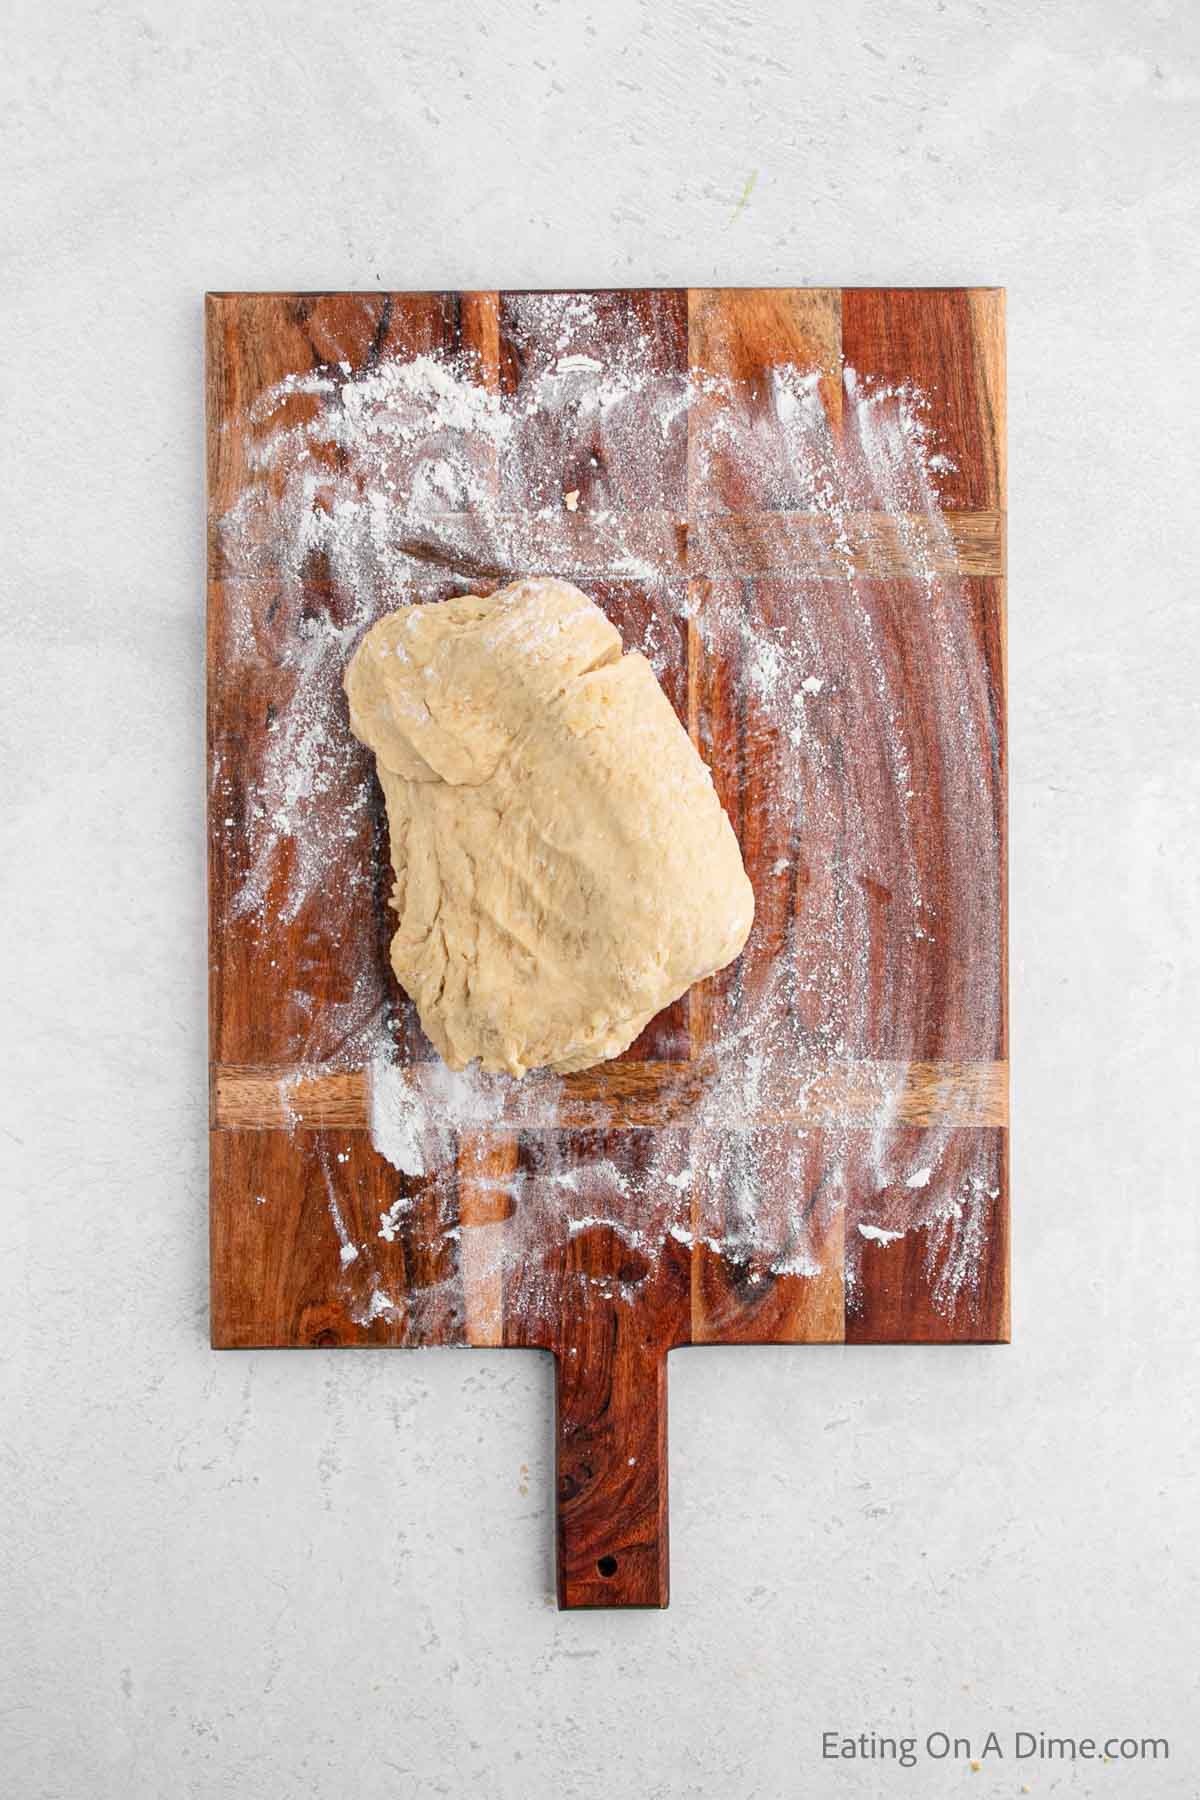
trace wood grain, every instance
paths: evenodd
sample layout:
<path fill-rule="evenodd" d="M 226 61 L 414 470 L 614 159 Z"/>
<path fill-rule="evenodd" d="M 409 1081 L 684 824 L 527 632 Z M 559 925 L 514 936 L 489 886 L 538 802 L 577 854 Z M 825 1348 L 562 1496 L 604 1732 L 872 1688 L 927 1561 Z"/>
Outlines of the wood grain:
<path fill-rule="evenodd" d="M 688 413 L 690 515 L 717 513 L 754 516 L 785 511 L 798 503 L 792 488 L 794 474 L 782 455 L 774 462 L 769 456 L 753 466 L 727 449 L 719 429 L 722 415 L 731 409 L 744 413 L 749 426 L 769 415 L 771 369 L 785 363 L 802 375 L 816 375 L 826 416 L 837 425 L 842 415 L 840 295 L 834 290 L 693 289 L 689 302 L 689 360 L 695 374 L 719 378 L 715 389 L 702 388 Z"/>
<path fill-rule="evenodd" d="M 560 1606 L 666 1606 L 668 1595 L 666 1355 L 689 1339 L 689 1255 L 670 1228 L 681 1216 L 677 1192 L 663 1182 L 648 1206 L 646 1177 L 680 1169 L 690 1153 L 686 1133 L 664 1134 L 658 1128 L 615 1135 L 606 1132 L 521 1137 L 519 1155 L 542 1213 L 536 1236 L 551 1248 L 536 1264 L 516 1260 L 506 1277 L 505 1342 L 511 1346 L 550 1349 L 556 1358 L 557 1577 Z"/>
<path fill-rule="evenodd" d="M 210 1177 L 226 1197 L 210 1211 L 211 1331 L 216 1348 L 327 1347 L 369 1343 L 401 1346 L 469 1342 L 462 1282 L 446 1227 L 456 1224 L 452 1199 L 429 1184 L 399 1175 L 379 1158 L 364 1135 L 327 1130 L 212 1133 L 210 1140 Z M 346 1241 L 360 1248 L 356 1261 L 344 1266 L 331 1220 L 331 1196 L 343 1225 Z M 400 1200 L 410 1203 L 392 1242 L 379 1238 L 380 1220 Z"/>
<path fill-rule="evenodd" d="M 518 426 L 504 462 L 503 495 L 519 514 L 529 514 L 546 505 L 557 508 L 565 491 L 579 490 L 579 520 L 607 507 L 622 512 L 663 512 L 682 520 L 687 508 L 687 415 L 683 410 L 664 434 L 652 402 L 653 381 L 687 377 L 688 296 L 685 290 L 607 290 L 589 295 L 588 309 L 573 307 L 574 294 L 508 293 L 499 296 L 500 389 L 518 404 Z M 526 415 L 522 406 L 533 384 L 566 356 L 589 356 L 610 367 L 636 368 L 645 390 L 624 407 L 596 415 L 565 408 L 553 415 L 540 408 Z"/>
<path fill-rule="evenodd" d="M 854 1245 L 859 1278 L 848 1298 L 845 1327 L 846 1343 L 1007 1343 L 1010 1337 L 1008 1196 L 1008 1137 L 1003 1129 L 966 1128 L 949 1135 L 941 1158 L 944 1177 L 961 1206 L 971 1211 L 971 1229 L 989 1249 L 978 1260 L 970 1280 L 963 1284 L 952 1264 L 953 1235 L 947 1221 L 933 1223 L 887 1243 L 864 1241 Z M 912 1166 L 909 1152 L 918 1148 L 914 1135 L 900 1131 L 890 1137 L 887 1154 L 896 1167 Z M 848 1239 L 859 1232 L 860 1219 L 849 1212 L 844 1220 Z M 859 1177 L 859 1192 L 869 1191 L 867 1171 Z"/>
<path fill-rule="evenodd" d="M 893 1063 L 860 1060 L 827 1063 L 774 1075 L 764 1083 L 758 1107 L 739 1123 L 746 1132 L 772 1125 L 874 1130 L 884 1099 L 894 1122 L 918 1126 L 1003 1125 L 1007 1120 L 1007 1071 L 1002 1063 Z M 534 1074 L 513 1090 L 511 1105 L 491 1135 L 506 1137 L 513 1131 L 634 1130 L 687 1124 L 716 1072 L 712 1063 L 699 1055 L 687 1063 L 616 1062 L 542 1083 Z M 214 1130 L 335 1129 L 365 1131 L 369 1124 L 368 1076 L 364 1070 L 222 1065 L 213 1070 L 211 1123 Z M 440 1086 L 440 1074 L 414 1066 L 407 1076 L 416 1094 L 435 1102 Z"/>
<path fill-rule="evenodd" d="M 932 423 L 940 445 L 952 464 L 941 490 L 943 505 L 956 511 L 1005 510 L 1003 290 L 927 289 L 847 289 L 842 292 L 842 344 L 845 363 L 860 373 L 887 382 L 914 385 L 930 398 Z"/>
<path fill-rule="evenodd" d="M 1003 294 L 994 290 L 720 290 L 565 293 L 210 295 L 208 305 L 211 1191 L 212 1342 L 220 1347 L 466 1344 L 544 1349 L 556 1358 L 558 1599 L 566 1607 L 667 1604 L 666 1356 L 684 1343 L 1001 1343 L 1009 1334 L 1005 906 L 1005 491 Z M 553 1105 L 536 1080 L 524 1083 L 493 1130 L 461 1132 L 451 1165 L 430 1177 L 402 1178 L 370 1145 L 367 1075 L 353 1049 L 365 1016 L 385 1018 L 414 1088 L 429 1104 L 438 1082 L 429 1045 L 389 974 L 386 848 L 379 801 L 356 818 L 322 894 L 285 917 L 286 859 L 258 916 L 239 915 L 256 769 L 272 722 L 293 692 L 293 635 L 306 619 L 350 616 L 329 564 L 306 560 L 297 599 L 279 562 L 275 476 L 254 459 L 253 407 L 286 376 L 317 372 L 336 386 L 397 357 L 463 352 L 478 384 L 513 401 L 532 395 L 563 354 L 634 360 L 658 383 L 713 376 L 663 434 L 651 413 L 528 415 L 508 449 L 482 442 L 471 451 L 502 520 L 505 552 L 469 552 L 461 514 L 414 538 L 400 508 L 384 527 L 425 572 L 389 602 L 426 601 L 560 566 L 565 531 L 571 570 L 628 636 L 646 633 L 650 598 L 628 575 L 634 555 L 676 584 L 659 636 L 663 685 L 712 770 L 755 882 L 760 922 L 749 954 L 655 1019 L 622 1060 L 565 1079 Z M 849 456 L 862 449 L 843 374 L 926 391 L 930 432 L 948 459 L 941 520 L 872 502 L 833 521 L 806 499 L 786 458 L 746 463 L 721 451 L 722 409 L 766 417 L 779 364 L 815 379 L 833 439 Z M 805 1056 L 767 1082 L 732 1136 L 719 1180 L 701 1129 L 719 1035 L 746 995 L 785 968 Z M 772 787 L 772 726 L 720 621 L 739 618 L 785 634 L 804 629 L 825 683 L 815 706 L 799 817 L 782 813 Z M 954 1264 L 954 1235 L 936 1219 L 894 1238 L 885 1226 L 932 1131 L 951 1200 L 968 1211 L 976 1256 L 969 1278 Z M 885 683 L 917 806 L 901 821 L 878 721 L 878 681 Z M 903 864 L 937 908 L 936 925 L 920 918 L 896 872 Z M 249 608 L 257 654 L 235 667 L 230 634 Z M 316 418 L 321 398 L 295 393 L 279 417 L 300 428 Z M 577 488 L 579 512 L 549 528 L 538 512 Z M 958 682 L 954 732 L 937 713 L 937 679 Z M 832 966 L 852 953 L 862 981 L 840 1001 Z M 371 776 L 355 752 L 345 775 L 347 794 Z M 606 508 L 622 521 L 619 557 L 600 519 Z M 973 790 L 961 778 L 967 751 L 985 776 Z M 219 522 L 250 494 L 237 535 Z M 350 981 L 364 967 L 379 973 L 370 993 Z"/>
<path fill-rule="evenodd" d="M 843 578 L 847 551 L 863 576 L 906 576 L 926 567 L 947 575 L 1004 575 L 1003 515 L 995 511 L 947 512 L 936 529 L 922 515 L 864 511 L 844 516 L 835 531 L 827 514 L 790 509 L 769 513 L 693 511 L 689 517 L 655 508 L 639 512 L 625 520 L 620 555 L 614 559 L 611 533 L 581 502 L 579 512 L 552 520 L 503 510 L 497 513 L 498 537 L 504 538 L 506 557 L 482 555 L 467 558 L 465 572 L 472 581 L 497 585 L 529 573 L 561 571 L 564 538 L 573 580 L 619 582 L 631 556 L 686 578 L 749 577 L 803 569 L 807 579 Z M 236 546 L 214 532 L 210 550 L 210 570 L 223 581 L 266 579 L 270 572 L 271 546 L 266 524 L 251 521 Z M 436 578 L 443 547 L 397 514 L 383 539 L 389 550 L 429 562 L 432 582 L 422 597 L 437 599 Z M 443 516 L 447 536 L 460 538 L 470 514 L 448 510 Z M 441 577 L 447 587 L 461 583 L 462 557 L 458 574 Z M 319 576 L 310 583 L 315 597 L 324 591 Z"/>
<path fill-rule="evenodd" d="M 786 1130 L 774 1124 L 755 1127 L 741 1139 L 736 1182 L 715 1185 L 707 1172 L 712 1166 L 701 1145 L 694 1147 L 694 1165 L 700 1171 L 692 1186 L 693 1232 L 691 1338 L 698 1343 L 817 1343 L 842 1341 L 845 1335 L 844 1220 L 840 1196 L 829 1177 L 838 1160 L 823 1131 L 809 1126 L 797 1133 L 789 1120 Z"/>

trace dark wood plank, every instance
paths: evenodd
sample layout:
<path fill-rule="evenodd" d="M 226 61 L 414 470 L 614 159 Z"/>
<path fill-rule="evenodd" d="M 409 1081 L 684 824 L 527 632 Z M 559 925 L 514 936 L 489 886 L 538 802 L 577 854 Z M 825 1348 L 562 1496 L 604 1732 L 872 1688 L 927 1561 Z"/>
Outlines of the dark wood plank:
<path fill-rule="evenodd" d="M 800 637 L 823 688 L 805 700 L 799 804 L 791 818 L 781 816 L 777 733 L 736 679 L 724 678 L 712 710 L 715 753 L 743 798 L 746 854 L 764 881 L 775 858 L 787 856 L 788 874 L 769 887 L 769 966 L 782 955 L 789 918 L 795 919 L 795 1010 L 803 1038 L 816 1053 L 835 1040 L 849 1056 L 934 1062 L 1002 1058 L 1006 1051 L 1002 971 L 1005 793 L 1002 613 L 997 583 L 981 581 L 941 584 L 931 593 L 907 581 L 805 584 L 764 579 L 746 590 L 755 618 Z"/>
<path fill-rule="evenodd" d="M 584 295 L 567 292 L 501 293 L 499 301 L 500 389 L 518 405 L 518 426 L 502 456 L 502 492 L 509 503 L 523 511 L 560 506 L 565 493 L 578 491 L 581 514 L 607 508 L 638 514 L 659 508 L 683 518 L 687 507 L 687 409 L 682 403 L 665 433 L 660 426 L 656 403 L 672 386 L 681 398 L 688 367 L 687 342 L 688 296 L 684 289 L 605 290 Z M 588 357 L 601 365 L 600 373 L 636 372 L 640 379 L 636 391 L 600 409 L 565 391 L 560 404 L 523 416 L 522 403 L 549 380 L 579 380 L 555 374 L 561 362 L 570 357 Z"/>
<path fill-rule="evenodd" d="M 875 1146 L 869 1163 L 861 1149 L 849 1177 L 855 1194 L 846 1214 L 846 1256 L 854 1271 L 847 1307 L 847 1343 L 1008 1343 L 1010 1334 L 1009 1294 L 1008 1137 L 1006 1130 L 961 1128 L 931 1139 L 928 1133 L 895 1131 Z M 907 1215 L 922 1222 L 887 1241 L 862 1236 L 862 1226 L 873 1220 L 899 1228 Z M 928 1186 L 897 1201 L 906 1175 L 916 1166 L 927 1165 L 933 1155 Z"/>
<path fill-rule="evenodd" d="M 210 1137 L 211 1204 L 211 1337 L 214 1348 L 319 1347 L 372 1343 L 402 1346 L 467 1343 L 466 1305 L 453 1228 L 458 1224 L 455 1179 L 424 1181 L 402 1177 L 378 1155 L 361 1133 L 326 1131 L 213 1132 Z M 389 1237 L 379 1235 L 386 1214 Z M 343 1244 L 356 1252 L 343 1259 Z"/>
<path fill-rule="evenodd" d="M 340 848 L 342 878 L 307 892 L 296 908 L 287 903 L 294 851 L 282 843 L 258 902 L 239 910 L 250 885 L 255 840 L 247 826 L 260 800 L 263 763 L 273 722 L 294 698 L 297 680 L 291 648 L 315 618 L 341 625 L 353 617 L 350 601 L 327 581 L 304 582 L 295 595 L 268 577 L 256 583 L 212 583 L 209 592 L 210 674 L 208 703 L 209 771 L 210 1016 L 212 1056 L 222 1062 L 303 1064 L 359 1054 L 375 1022 L 387 1018 L 406 1052 L 426 1060 L 432 1053 L 410 1002 L 391 976 L 387 950 L 396 924 L 389 903 L 392 884 L 383 807 L 370 754 L 353 740 L 336 667 L 323 670 L 320 704 L 339 743 L 322 779 L 303 799 L 305 831 L 319 830 Z M 247 605 L 255 622 L 255 654 L 231 669 L 223 653 L 233 607 L 241 618 Z M 438 600 L 458 587 L 451 576 L 411 585 L 397 603 Z"/>
<path fill-rule="evenodd" d="M 938 449 L 953 462 L 939 482 L 942 506 L 963 510 L 1002 510 L 1006 507 L 1004 449 L 1004 292 L 998 289 L 846 289 L 842 295 L 842 346 L 845 363 L 864 377 L 920 388 L 930 399 L 930 419 Z"/>

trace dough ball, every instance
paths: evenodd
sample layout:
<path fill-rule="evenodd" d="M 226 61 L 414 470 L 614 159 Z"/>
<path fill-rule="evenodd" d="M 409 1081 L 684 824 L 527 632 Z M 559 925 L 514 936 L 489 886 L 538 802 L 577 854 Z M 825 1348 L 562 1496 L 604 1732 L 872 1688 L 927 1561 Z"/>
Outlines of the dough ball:
<path fill-rule="evenodd" d="M 737 843 L 705 767 L 642 654 L 623 652 L 620 633 L 579 589 L 557 579 L 520 580 L 490 597 L 466 596 L 391 612 L 367 632 L 345 674 L 352 729 L 374 753 L 387 808 L 398 920 L 390 955 L 397 978 L 416 1003 L 423 1028 L 449 1066 L 458 1070 L 477 1058 L 485 1071 L 578 1070 L 620 1054 L 660 1009 L 739 954 L 753 921 L 754 902 Z"/>

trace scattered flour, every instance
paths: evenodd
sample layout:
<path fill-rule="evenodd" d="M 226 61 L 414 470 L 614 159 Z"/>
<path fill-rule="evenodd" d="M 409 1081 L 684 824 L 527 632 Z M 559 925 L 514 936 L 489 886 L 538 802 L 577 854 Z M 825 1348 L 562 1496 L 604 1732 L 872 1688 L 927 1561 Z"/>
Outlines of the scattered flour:
<path fill-rule="evenodd" d="M 891 1230 L 860 1221 L 857 1227 L 859 1233 L 865 1239 L 885 1245 L 898 1240 L 904 1236 L 904 1232 Z"/>
<path fill-rule="evenodd" d="M 592 296 L 526 295 L 512 326 L 523 358 L 516 392 L 500 393 L 467 352 L 352 367 L 347 361 L 285 379 L 258 399 L 246 424 L 247 486 L 221 526 L 222 553 L 234 575 L 269 575 L 278 588 L 267 615 L 252 603 L 256 582 L 231 582 L 226 657 L 249 680 L 274 669 L 281 692 L 253 784 L 242 790 L 217 750 L 210 779 L 238 866 L 231 915 L 266 933 L 273 918 L 310 921 L 317 955 L 347 969 L 344 999 L 293 996 L 298 1064 L 367 1070 L 372 1142 L 405 1179 L 374 1240 L 387 1247 L 416 1229 L 457 1243 L 460 1143 L 472 1133 L 524 1132 L 517 1171 L 476 1183 L 514 1206 L 507 1230 L 489 1234 L 489 1254 L 529 1269 L 532 1294 L 541 1246 L 605 1224 L 649 1259 L 664 1241 L 708 1245 L 751 1278 L 818 1271 L 844 1217 L 847 1285 L 855 1295 L 861 1246 L 921 1230 L 943 1310 L 971 1300 L 995 1191 L 991 1168 L 948 1156 L 948 1130 L 896 1133 L 904 1051 L 881 1053 L 891 1022 L 922 1018 L 924 976 L 916 954 L 892 954 L 887 989 L 877 991 L 868 954 L 885 900 L 895 945 L 929 945 L 971 915 L 975 888 L 999 878 L 986 755 L 976 729 L 983 673 L 950 564 L 935 479 L 950 466 L 932 445 L 921 394 L 844 370 L 842 432 L 830 429 L 816 376 L 783 365 L 770 371 L 766 405 L 736 382 L 660 369 L 650 331 L 635 323 L 602 363 L 586 349 L 601 333 Z M 700 707 L 701 750 L 740 761 L 752 789 L 759 874 L 757 925 L 738 969 L 717 987 L 713 1043 L 684 1129 L 663 1131 L 635 1157 L 560 1163 L 551 1133 L 563 1093 L 557 1078 L 461 1075 L 414 1055 L 406 1005 L 392 986 L 376 921 L 382 840 L 369 761 L 347 731 L 340 676 L 357 640 L 380 612 L 409 600 L 494 588 L 517 574 L 551 572 L 608 595 L 629 646 L 642 648 L 679 707 L 686 703 L 685 632 L 690 623 L 731 672 L 724 691 Z M 755 597 L 744 582 L 714 580 L 701 595 L 673 531 L 691 489 L 693 516 L 718 512 L 731 470 L 765 508 L 815 516 L 824 548 L 817 571 L 800 555 Z M 934 750 L 916 737 L 887 633 L 887 591 L 860 575 L 857 519 L 884 513 L 923 592 L 912 652 L 940 685 Z M 387 1251 L 351 1241 L 329 1164 L 325 1169 L 330 1213 L 361 1320 L 403 1315 Z M 871 1085 L 868 1115 L 812 1133 L 789 1122 L 833 1066 L 848 1058 Z M 967 1017 L 978 1041 L 999 1023 L 999 944 L 973 943 L 969 977 L 947 1002 L 946 1037 Z M 911 800 L 929 781 L 933 753 L 946 823 L 946 890 L 927 900 Z M 798 911 L 790 871 L 805 867 L 804 906 Z"/>

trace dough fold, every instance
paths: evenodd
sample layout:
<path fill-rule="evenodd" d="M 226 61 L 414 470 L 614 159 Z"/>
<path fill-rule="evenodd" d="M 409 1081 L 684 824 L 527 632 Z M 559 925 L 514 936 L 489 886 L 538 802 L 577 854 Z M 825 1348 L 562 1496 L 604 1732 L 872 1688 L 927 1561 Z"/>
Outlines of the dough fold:
<path fill-rule="evenodd" d="M 554 578 L 520 580 L 490 597 L 468 595 L 396 611 L 380 619 L 364 637 L 344 675 L 353 732 L 374 754 L 387 809 L 395 883 L 392 900 L 399 922 L 391 947 L 391 963 L 439 1054 L 456 1070 L 477 1058 L 485 1071 L 578 1070 L 620 1054 L 660 1009 L 740 953 L 753 920 L 754 902 L 736 839 L 701 760 L 642 654 L 623 654 L 620 633 L 579 589 Z"/>

